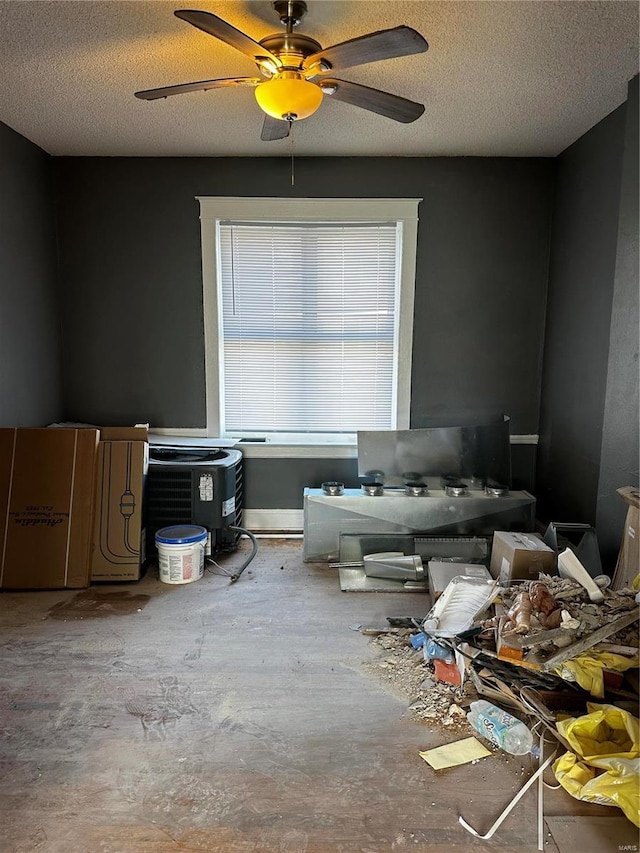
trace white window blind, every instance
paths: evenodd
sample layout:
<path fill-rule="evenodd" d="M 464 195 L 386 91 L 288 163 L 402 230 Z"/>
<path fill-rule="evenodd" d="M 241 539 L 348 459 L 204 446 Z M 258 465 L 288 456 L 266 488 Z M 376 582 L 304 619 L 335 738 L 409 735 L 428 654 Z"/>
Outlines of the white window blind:
<path fill-rule="evenodd" d="M 396 384 L 398 352 L 398 316 L 402 225 L 398 222 L 369 222 L 355 223 L 219 221 L 218 225 L 219 339 L 220 376 L 222 385 L 221 423 L 224 433 L 343 433 L 366 429 L 383 429 L 396 427 Z"/>

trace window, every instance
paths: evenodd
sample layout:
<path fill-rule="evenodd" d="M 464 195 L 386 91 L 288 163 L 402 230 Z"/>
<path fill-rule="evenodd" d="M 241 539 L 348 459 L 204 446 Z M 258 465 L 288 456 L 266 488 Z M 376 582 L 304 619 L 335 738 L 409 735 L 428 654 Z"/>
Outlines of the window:
<path fill-rule="evenodd" d="M 201 210 L 206 356 L 208 435 L 257 437 L 280 444 L 303 438 L 308 443 L 353 439 L 358 429 L 408 429 L 416 233 L 418 200 L 380 199 L 338 199 L 200 198 Z"/>

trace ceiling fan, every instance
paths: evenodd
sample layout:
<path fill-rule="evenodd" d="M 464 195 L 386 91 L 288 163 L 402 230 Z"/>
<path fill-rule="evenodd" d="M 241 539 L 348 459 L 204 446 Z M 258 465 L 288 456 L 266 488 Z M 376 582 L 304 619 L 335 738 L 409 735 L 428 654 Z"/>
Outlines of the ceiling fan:
<path fill-rule="evenodd" d="M 184 93 L 226 87 L 254 87 L 257 102 L 265 114 L 261 137 L 263 141 L 283 139 L 289 135 L 292 122 L 309 117 L 318 109 L 325 95 L 403 123 L 413 122 L 424 113 L 423 105 L 387 92 L 333 77 L 330 72 L 371 62 L 424 52 L 428 49 L 428 43 L 417 31 L 405 25 L 370 33 L 326 48 L 310 37 L 293 31 L 307 11 L 307 4 L 301 0 L 276 0 L 272 4 L 286 30 L 256 41 L 212 13 L 193 10 L 177 10 L 174 14 L 184 21 L 232 46 L 252 59 L 262 76 L 225 78 L 181 84 L 136 92 L 135 97 L 146 100 L 154 100 Z"/>

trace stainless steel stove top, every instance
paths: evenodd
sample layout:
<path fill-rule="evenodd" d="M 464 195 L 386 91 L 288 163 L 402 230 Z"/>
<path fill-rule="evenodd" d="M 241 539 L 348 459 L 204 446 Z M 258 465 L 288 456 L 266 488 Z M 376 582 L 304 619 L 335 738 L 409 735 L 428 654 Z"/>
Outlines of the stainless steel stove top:
<path fill-rule="evenodd" d="M 360 489 L 344 489 L 341 494 L 328 495 L 320 488 L 305 488 L 303 500 L 304 512 L 304 539 L 303 556 L 305 561 L 337 561 L 340 534 L 345 533 L 438 533 L 444 535 L 488 535 L 497 530 L 512 530 L 529 531 L 534 529 L 536 499 L 526 491 L 513 490 L 506 494 L 494 495 L 480 488 L 468 487 L 468 494 L 450 496 L 438 482 L 438 486 L 429 485 L 428 494 L 407 494 L 403 488 L 384 488 L 381 495 L 367 495 Z"/>

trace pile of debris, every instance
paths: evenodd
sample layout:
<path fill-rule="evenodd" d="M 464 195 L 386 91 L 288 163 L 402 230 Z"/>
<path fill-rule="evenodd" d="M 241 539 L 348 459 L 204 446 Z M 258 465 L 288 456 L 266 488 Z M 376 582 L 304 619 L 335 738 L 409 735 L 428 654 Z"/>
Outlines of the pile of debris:
<path fill-rule="evenodd" d="M 467 730 L 466 711 L 471 701 L 478 696 L 471 681 L 465 681 L 463 687 L 437 680 L 433 663 L 425 660 L 422 648 L 414 648 L 409 638 L 416 634 L 416 629 L 391 628 L 377 631 L 372 641 L 382 652 L 380 658 L 372 663 L 364 664 L 364 668 L 378 677 L 395 693 L 408 700 L 410 715 L 414 720 L 440 726 L 455 732 Z"/>
<path fill-rule="evenodd" d="M 613 620 L 636 609 L 635 590 L 631 589 L 612 591 L 606 588 L 602 589 L 603 603 L 592 603 L 585 588 L 574 580 L 546 575 L 541 575 L 539 580 L 525 585 L 516 585 L 504 590 L 501 595 L 504 601 L 514 609 L 512 616 L 518 624 L 518 610 L 521 614 L 523 602 L 531 615 L 532 619 L 524 632 L 514 625 L 518 633 L 536 633 L 542 630 L 551 630 L 563 627 L 573 632 L 570 639 L 580 638 L 589 634 L 596 629 L 611 624 Z M 563 647 L 570 643 L 556 643 L 556 647 Z"/>
<path fill-rule="evenodd" d="M 448 662 L 431 658 L 416 641 L 422 626 L 431 625 L 428 614 L 422 619 L 390 619 L 388 628 L 362 629 L 382 652 L 378 660 L 364 667 L 378 676 L 390 689 L 407 699 L 410 715 L 418 721 L 456 731 L 467 730 L 466 713 L 472 700 L 482 697 L 522 716 L 533 714 L 551 724 L 558 710 L 570 712 L 586 708 L 587 702 L 599 699 L 636 713 L 638 701 L 638 621 L 640 614 L 634 589 L 611 590 L 604 587 L 597 596 L 574 580 L 540 573 L 538 580 L 513 582 L 509 587 L 496 587 L 489 604 L 469 628 L 455 637 L 435 638 L 449 654 Z"/>
<path fill-rule="evenodd" d="M 562 667 L 566 662 L 578 659 L 587 653 L 593 659 L 594 655 L 608 654 L 609 658 L 603 658 L 603 671 L 609 666 L 624 672 L 624 664 L 619 666 L 618 656 L 637 662 L 638 652 L 638 609 L 635 589 L 612 590 L 602 588 L 599 602 L 594 601 L 585 588 L 573 580 L 545 575 L 541 575 L 539 580 L 519 584 L 503 589 L 495 606 L 496 615 L 483 623 L 484 633 L 478 636 L 478 644 L 494 644 L 498 658 L 526 664 L 542 671 L 562 674 Z"/>
<path fill-rule="evenodd" d="M 477 733 L 496 750 L 518 756 L 538 755 L 538 768 L 483 837 L 459 816 L 459 823 L 476 837 L 489 838 L 528 788 L 539 780 L 539 850 L 542 846 L 542 775 L 550 765 L 559 785 L 579 800 L 618 806 L 636 826 L 640 826 L 637 792 L 640 776 L 640 743 L 638 738 L 640 575 L 632 577 L 632 588 L 612 589 L 608 576 L 589 575 L 571 548 L 557 554 L 558 577 L 539 569 L 539 555 L 554 552 L 531 535 L 516 537 L 521 560 L 501 558 L 499 574 L 465 564 L 445 565 L 446 583 L 437 588 L 435 571 L 442 563 L 429 562 L 429 585 L 435 602 L 421 618 L 403 617 L 388 618 L 389 627 L 361 629 L 380 650 L 378 659 L 365 667 L 379 676 L 387 686 L 406 697 L 412 719 L 461 735 L 459 739 L 419 754 L 435 771 L 480 759 L 491 753 L 475 738 Z"/>

